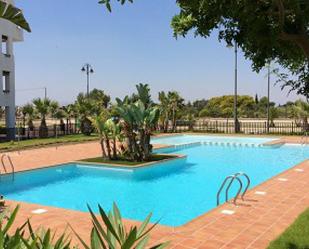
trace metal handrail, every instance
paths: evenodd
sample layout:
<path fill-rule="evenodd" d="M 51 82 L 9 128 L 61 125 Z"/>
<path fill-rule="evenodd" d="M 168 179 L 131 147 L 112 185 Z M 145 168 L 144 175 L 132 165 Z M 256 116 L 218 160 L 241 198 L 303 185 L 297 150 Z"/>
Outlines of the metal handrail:
<path fill-rule="evenodd" d="M 244 200 L 244 197 L 246 193 L 250 186 L 251 182 L 249 177 L 246 173 L 242 172 L 239 172 L 234 175 L 239 176 L 243 176 L 245 177 L 247 181 L 247 185 L 246 185 L 245 189 L 241 195 L 242 200 Z"/>
<path fill-rule="evenodd" d="M 301 138 L 301 145 L 306 145 L 308 141 L 308 133 L 306 132 L 304 132 L 303 136 Z"/>
<path fill-rule="evenodd" d="M 229 175 L 231 176 L 227 176 L 221 185 L 221 186 L 218 192 L 217 193 L 217 206 L 219 206 L 220 202 L 220 195 L 223 188 L 228 180 L 233 178 L 233 175 Z"/>
<path fill-rule="evenodd" d="M 13 163 L 10 156 L 6 154 L 3 154 L 1 157 L 1 163 L 3 168 L 6 174 L 7 172 L 7 170 L 5 164 L 4 159 L 7 158 L 11 167 L 12 171 L 13 179 L 14 181 L 15 171 L 14 165 Z"/>
<path fill-rule="evenodd" d="M 237 182 L 238 180 L 240 186 L 238 191 L 234 199 L 234 203 L 236 206 L 236 202 L 238 197 L 241 192 L 242 188 L 243 185 L 241 180 L 234 174 L 235 175 L 231 175 L 227 177 L 226 177 L 221 186 L 218 192 L 217 193 L 217 206 L 219 206 L 220 202 L 220 196 L 221 192 L 229 179 L 230 181 L 230 182 L 226 191 L 226 193 L 227 193 L 234 180 L 237 179 Z M 226 200 L 227 202 L 227 198 L 226 196 Z"/>
<path fill-rule="evenodd" d="M 244 197 L 251 183 L 250 179 L 248 175 L 242 172 L 239 172 L 237 173 L 226 177 L 220 187 L 218 192 L 217 193 L 217 206 L 219 206 L 220 202 L 220 195 L 224 187 L 227 183 L 229 180 L 225 193 L 225 200 L 227 203 L 229 199 L 228 195 L 230 188 L 232 185 L 235 179 L 237 180 L 239 184 L 239 188 L 234 198 L 234 204 L 236 205 L 237 200 L 240 194 L 241 194 L 241 199 L 244 200 Z M 246 178 L 247 182 L 247 184 L 243 192 L 242 192 L 243 187 L 243 183 L 241 179 L 238 177 L 243 176 Z"/>
<path fill-rule="evenodd" d="M 242 182 L 236 174 L 234 175 L 233 176 L 233 177 L 228 186 L 226 189 L 226 202 L 228 202 L 228 192 L 231 186 L 235 179 L 238 181 L 240 186 L 235 197 L 234 198 L 234 205 L 236 205 L 236 202 L 238 197 L 242 190 L 243 185 Z"/>

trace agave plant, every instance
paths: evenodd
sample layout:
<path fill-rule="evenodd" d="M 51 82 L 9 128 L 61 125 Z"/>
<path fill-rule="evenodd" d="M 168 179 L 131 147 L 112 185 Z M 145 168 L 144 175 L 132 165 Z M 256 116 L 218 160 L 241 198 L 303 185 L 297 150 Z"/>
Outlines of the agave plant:
<path fill-rule="evenodd" d="M 100 215 L 99 219 L 88 205 L 88 208 L 92 218 L 93 230 L 92 228 L 90 242 L 91 246 L 89 247 L 81 237 L 75 232 L 81 243 L 85 249 L 129 249 L 133 248 L 138 249 L 145 249 L 149 241 L 150 236 L 149 234 L 157 224 L 149 225 L 152 214 L 149 214 L 143 223 L 139 226 L 134 226 L 127 229 L 124 223 L 119 210 L 116 204 L 113 204 L 113 210 L 107 214 L 99 204 L 98 207 Z M 153 249 L 160 249 L 164 248 L 169 244 L 166 242 L 148 248 Z"/>
<path fill-rule="evenodd" d="M 0 215 L 0 248 L 9 249 L 71 249 L 70 245 L 71 243 L 68 236 L 64 233 L 57 238 L 56 237 L 56 233 L 52 233 L 50 229 L 37 232 L 34 231 L 29 220 L 28 220 L 21 226 L 16 229 L 14 233 L 9 231 L 15 221 L 17 214 L 19 210 L 19 206 L 15 206 L 17 207 L 11 213 L 5 209 Z M 24 235 L 28 233 L 28 236 Z"/>
<path fill-rule="evenodd" d="M 29 237 L 25 237 L 23 232 L 21 238 L 23 243 L 25 247 L 23 248 L 32 249 L 68 249 L 72 248 L 71 245 L 71 241 L 65 232 L 57 238 L 56 233 L 54 233 L 49 229 L 45 230 L 43 229 L 40 231 L 35 232 L 32 227 L 30 222 L 29 220 L 25 223 L 27 230 L 28 228 Z"/>

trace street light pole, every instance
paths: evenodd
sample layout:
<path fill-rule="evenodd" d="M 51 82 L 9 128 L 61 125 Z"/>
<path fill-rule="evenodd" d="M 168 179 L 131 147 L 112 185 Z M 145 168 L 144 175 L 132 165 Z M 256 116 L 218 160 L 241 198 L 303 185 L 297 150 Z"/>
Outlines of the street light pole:
<path fill-rule="evenodd" d="M 87 97 L 89 97 L 89 94 L 90 90 L 89 92 L 90 78 L 90 74 L 93 73 L 94 73 L 94 71 L 92 67 L 89 63 L 87 63 L 82 67 L 81 71 L 84 72 L 86 72 L 87 78 Z"/>
<path fill-rule="evenodd" d="M 235 74 L 234 91 L 234 132 L 237 133 L 239 132 L 238 120 L 237 103 L 237 94 L 238 82 L 238 46 L 236 40 L 235 42 Z"/>
<path fill-rule="evenodd" d="M 47 87 L 44 87 L 44 95 L 46 101 L 47 98 Z"/>
<path fill-rule="evenodd" d="M 268 79 L 268 83 L 267 98 L 267 133 L 269 133 L 270 127 L 270 72 L 271 74 L 270 69 L 270 62 L 268 65 L 268 76 L 267 74 Z"/>

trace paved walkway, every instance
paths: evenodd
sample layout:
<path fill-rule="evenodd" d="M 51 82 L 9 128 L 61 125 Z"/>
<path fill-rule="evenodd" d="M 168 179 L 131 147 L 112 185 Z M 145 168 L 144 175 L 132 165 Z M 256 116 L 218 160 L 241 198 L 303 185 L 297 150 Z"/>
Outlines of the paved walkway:
<path fill-rule="evenodd" d="M 231 204 L 225 204 L 180 227 L 175 228 L 159 226 L 152 232 L 152 242 L 171 241 L 170 248 L 178 249 L 195 248 L 221 248 L 236 249 L 247 248 L 266 248 L 268 244 L 288 227 L 302 211 L 309 207 L 309 191 L 305 191 L 309 186 L 309 159 L 249 191 L 245 202 L 241 202 L 237 208 Z M 88 157 L 100 156 L 100 149 L 97 143 L 92 142 L 83 144 L 62 146 L 57 148 L 53 147 L 10 153 L 18 171 L 25 170 L 63 163 Z M 68 223 L 85 239 L 89 238 L 91 224 L 87 213 L 80 212 L 50 207 L 45 207 L 35 204 L 21 203 L 21 209 L 17 220 L 17 224 L 24 222 L 26 218 L 30 217 L 35 227 L 41 226 L 47 226 L 61 232 L 66 228 Z M 32 211 L 40 208 L 47 209 L 47 213 L 33 215 Z M 10 200 L 9 205 L 13 207 L 18 203 Z M 128 224 L 137 224 L 133 221 L 127 221 Z M 233 214 L 222 214 L 222 210 Z"/>

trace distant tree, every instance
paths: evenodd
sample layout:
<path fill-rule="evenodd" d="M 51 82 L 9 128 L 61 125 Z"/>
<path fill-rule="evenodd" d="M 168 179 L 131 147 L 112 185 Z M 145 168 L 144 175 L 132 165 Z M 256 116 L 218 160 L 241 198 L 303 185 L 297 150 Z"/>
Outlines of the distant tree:
<path fill-rule="evenodd" d="M 307 102 L 300 100 L 296 100 L 298 101 L 295 101 L 294 105 L 289 108 L 292 108 L 293 114 L 296 119 L 301 120 L 303 128 L 306 131 L 308 131 L 309 125 L 308 126 L 309 109 L 309 105 Z"/>
<path fill-rule="evenodd" d="M 208 100 L 202 99 L 201 100 L 197 100 L 192 103 L 193 107 L 195 108 L 198 113 L 203 109 L 205 108 L 208 102 Z"/>
<path fill-rule="evenodd" d="M 255 97 L 255 104 L 257 105 L 259 103 L 258 94 L 256 94 Z"/>
<path fill-rule="evenodd" d="M 261 118 L 266 118 L 267 116 L 267 110 L 268 102 L 268 98 L 264 96 L 265 97 L 260 98 L 259 102 L 257 106 L 258 117 Z M 269 102 L 270 108 L 275 107 L 275 103 L 274 102 L 270 102 L 270 104 Z"/>
<path fill-rule="evenodd" d="M 214 97 L 208 100 L 206 107 L 199 113 L 200 117 L 210 117 L 219 118 L 217 117 L 226 118 L 232 118 L 234 113 L 233 109 L 234 103 L 234 96 L 232 95 L 224 95 L 226 96 Z M 242 96 L 238 96 L 238 106 L 239 116 L 242 117 L 253 117 L 254 115 L 254 107 L 255 103 L 253 98 L 251 96 L 243 95 Z"/>
<path fill-rule="evenodd" d="M 270 122 L 270 126 L 273 127 L 275 126 L 274 120 L 279 117 L 279 112 L 278 108 L 277 108 L 273 106 L 271 108 L 270 106 L 269 112 Z"/>
<path fill-rule="evenodd" d="M 90 91 L 89 95 L 89 99 L 94 102 L 93 111 L 97 113 L 98 114 L 104 109 L 108 108 L 111 99 L 109 95 L 105 95 L 107 94 L 102 90 L 96 89 L 96 88 L 91 91 Z"/>

